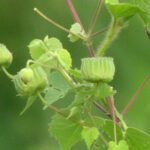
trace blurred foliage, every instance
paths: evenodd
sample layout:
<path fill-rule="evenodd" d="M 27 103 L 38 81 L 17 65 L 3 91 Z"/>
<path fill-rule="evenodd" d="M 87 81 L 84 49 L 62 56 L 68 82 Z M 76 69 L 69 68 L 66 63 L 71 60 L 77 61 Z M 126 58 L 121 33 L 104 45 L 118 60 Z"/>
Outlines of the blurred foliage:
<path fill-rule="evenodd" d="M 32 39 L 37 38 L 43 39 L 46 35 L 59 38 L 63 43 L 65 48 L 69 50 L 73 58 L 73 66 L 79 68 L 80 64 L 80 59 L 89 55 L 81 40 L 74 44 L 68 41 L 67 34 L 48 23 L 32 11 L 35 6 L 57 22 L 70 29 L 73 20 L 69 12 L 64 0 L 0 0 L 0 43 L 4 43 L 12 52 L 14 56 L 14 60 L 12 66 L 8 70 L 14 74 L 25 65 L 26 60 L 29 58 L 29 55 L 27 46 Z M 48 150 L 53 149 L 58 150 L 59 148 L 55 140 L 48 135 L 48 122 L 50 121 L 51 117 L 50 117 L 53 112 L 48 110 L 42 111 L 41 103 L 37 101 L 23 116 L 18 116 L 24 105 L 26 100 L 22 100 L 20 97 L 16 97 L 16 93 L 11 82 L 6 78 L 2 72 L 0 72 L 0 149 L 23 150 Z M 129 23 L 129 24 L 121 33 L 114 43 L 112 44 L 106 54 L 114 57 L 116 65 L 116 72 L 115 79 L 112 83 L 118 92 L 115 97 L 115 102 L 120 111 L 123 109 L 143 81 L 149 73 L 150 59 L 150 42 L 140 21 L 139 22 L 136 16 Z M 149 117 L 150 111 L 150 81 L 145 87 L 125 116 L 125 119 L 129 126 L 133 126 L 144 130 L 150 133 L 150 129 L 149 127 L 150 121 Z M 87 29 L 97 4 L 98 0 L 72 0 L 85 27 Z M 94 31 L 97 31 L 108 25 L 110 21 L 110 17 L 104 6 L 103 6 L 96 25 Z M 94 42 L 94 49 L 96 49 L 101 41 L 104 34 L 102 34 L 95 38 Z M 65 103 L 70 100 L 71 95 L 59 104 L 62 108 Z M 73 149 L 77 149 L 76 145 Z"/>

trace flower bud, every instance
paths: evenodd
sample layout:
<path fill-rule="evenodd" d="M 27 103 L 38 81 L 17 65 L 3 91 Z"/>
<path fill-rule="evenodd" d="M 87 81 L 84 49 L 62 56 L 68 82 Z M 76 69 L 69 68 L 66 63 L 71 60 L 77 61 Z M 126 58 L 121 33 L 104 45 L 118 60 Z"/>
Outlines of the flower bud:
<path fill-rule="evenodd" d="M 33 66 L 31 69 L 33 73 L 33 77 L 32 80 L 29 80 L 31 81 L 26 83 L 22 80 L 20 72 L 14 77 L 13 81 L 15 85 L 15 87 L 17 91 L 20 96 L 25 97 L 33 95 L 42 90 L 48 85 L 48 82 L 47 75 L 43 69 L 39 66 Z"/>
<path fill-rule="evenodd" d="M 113 58 L 107 57 L 99 57 L 97 58 L 83 58 L 82 60 L 81 67 L 81 71 L 83 79 L 84 79 L 91 82 L 100 82 L 98 81 L 110 82 L 113 78 L 115 72 L 115 68 L 113 60 Z"/>
<path fill-rule="evenodd" d="M 11 63 L 13 58 L 12 55 L 5 45 L 1 44 L 0 45 L 0 66 L 8 67 Z"/>
<path fill-rule="evenodd" d="M 33 78 L 33 73 L 32 69 L 28 68 L 23 68 L 20 72 L 20 76 L 23 81 L 25 82 L 23 83 L 27 83 L 30 82 Z"/>

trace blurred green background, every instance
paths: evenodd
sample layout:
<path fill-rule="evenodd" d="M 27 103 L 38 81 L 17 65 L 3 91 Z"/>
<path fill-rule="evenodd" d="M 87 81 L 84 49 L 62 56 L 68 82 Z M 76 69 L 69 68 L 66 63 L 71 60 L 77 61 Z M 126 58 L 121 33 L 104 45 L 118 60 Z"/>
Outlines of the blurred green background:
<path fill-rule="evenodd" d="M 63 43 L 64 47 L 70 51 L 73 59 L 73 66 L 79 68 L 80 64 L 80 58 L 89 56 L 85 47 L 83 46 L 81 41 L 74 44 L 70 43 L 67 37 L 67 34 L 47 22 L 37 15 L 33 10 L 35 6 L 57 22 L 66 27 L 69 28 L 73 22 L 73 20 L 65 4 L 65 0 L 0 0 L 0 43 L 4 43 L 12 52 L 14 56 L 14 62 L 8 70 L 14 74 L 25 65 L 26 60 L 29 59 L 29 55 L 27 46 L 32 39 L 37 38 L 43 39 L 47 35 L 59 38 Z M 48 123 L 50 122 L 53 112 L 48 110 L 42 112 L 42 107 L 41 103 L 37 101 L 23 116 L 18 116 L 26 101 L 16 96 L 16 92 L 13 85 L 9 79 L 0 70 L 0 150 L 57 150 L 60 148 L 54 138 L 50 137 L 48 130 Z M 116 67 L 116 73 L 114 81 L 111 83 L 116 88 L 118 92 L 115 97 L 115 101 L 117 108 L 121 111 L 136 91 L 146 77 L 150 72 L 150 39 L 146 36 L 144 27 L 143 26 L 137 17 L 133 17 L 130 21 L 128 26 L 124 28 L 120 35 L 110 47 L 106 54 L 109 56 L 114 56 Z M 129 126 L 133 126 L 150 133 L 150 81 L 145 87 L 125 116 L 125 119 Z M 86 29 L 87 29 L 97 4 L 98 0 L 73 0 L 73 2 Z M 108 25 L 110 21 L 110 17 L 104 6 L 103 6 L 94 31 L 97 31 Z M 94 49 L 96 49 L 101 41 L 104 34 L 103 34 L 94 39 Z M 63 106 L 63 101 L 59 104 Z"/>

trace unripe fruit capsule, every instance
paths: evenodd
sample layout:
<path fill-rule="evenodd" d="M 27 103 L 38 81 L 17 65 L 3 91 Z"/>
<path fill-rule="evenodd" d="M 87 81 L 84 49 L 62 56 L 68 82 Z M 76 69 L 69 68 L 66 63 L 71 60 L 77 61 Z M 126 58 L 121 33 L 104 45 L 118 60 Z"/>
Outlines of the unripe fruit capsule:
<path fill-rule="evenodd" d="M 113 60 L 113 58 L 107 57 L 98 57 L 96 58 L 83 58 L 82 60 L 81 67 L 81 71 L 83 79 L 84 79 L 91 82 L 100 82 L 98 81 L 110 82 L 113 78 L 115 72 L 115 68 Z"/>
<path fill-rule="evenodd" d="M 12 55 L 9 51 L 5 45 L 1 44 L 0 45 L 0 66 L 8 67 L 12 62 L 13 57 L 12 56 Z"/>
<path fill-rule="evenodd" d="M 16 75 L 14 76 L 13 81 L 15 85 L 16 91 L 17 89 L 18 95 L 19 95 L 23 97 L 27 97 L 35 94 L 38 92 L 39 92 L 45 88 L 48 84 L 47 74 L 45 72 L 40 66 L 32 65 L 31 64 L 31 69 L 33 72 L 33 79 L 29 82 L 25 83 L 25 82 L 21 77 L 20 72 Z M 28 77 L 28 73 L 27 71 L 27 75 Z M 29 68 L 24 68 L 27 69 Z M 24 70 L 23 73 L 24 75 Z M 26 75 L 26 72 L 25 73 Z"/>
<path fill-rule="evenodd" d="M 28 68 L 24 68 L 19 72 L 21 73 L 19 73 L 22 80 L 26 83 L 30 82 L 33 78 L 33 73 L 32 69 Z"/>

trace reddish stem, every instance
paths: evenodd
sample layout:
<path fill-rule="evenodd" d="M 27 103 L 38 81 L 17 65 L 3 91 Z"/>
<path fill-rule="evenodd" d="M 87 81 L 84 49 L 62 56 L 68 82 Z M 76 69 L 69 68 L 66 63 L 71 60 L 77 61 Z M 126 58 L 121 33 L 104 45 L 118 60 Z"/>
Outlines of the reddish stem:
<path fill-rule="evenodd" d="M 98 5 L 96 11 L 94 15 L 91 23 L 88 31 L 88 34 L 91 34 L 92 31 L 96 22 L 98 16 L 100 11 L 103 0 L 99 0 Z"/>
<path fill-rule="evenodd" d="M 88 49 L 91 57 L 95 57 L 95 56 L 92 45 L 90 45 L 86 47 L 88 48 Z"/>
<path fill-rule="evenodd" d="M 79 23 L 82 27 L 84 29 L 79 17 L 78 16 L 78 15 L 71 1 L 69 0 L 65 0 L 68 7 L 70 11 L 75 22 Z"/>
<path fill-rule="evenodd" d="M 113 114 L 114 108 L 112 100 L 110 96 L 109 95 L 106 99 L 106 101 L 108 105 L 109 110 L 111 119 L 113 119 Z M 115 117 L 115 119 L 118 124 L 119 120 L 114 113 Z"/>
<path fill-rule="evenodd" d="M 103 29 L 102 30 L 95 33 L 90 36 L 92 38 L 97 37 L 95 36 L 99 35 L 104 32 L 108 30 L 110 27 L 107 27 Z"/>
<path fill-rule="evenodd" d="M 93 104 L 100 110 L 105 114 L 111 119 L 112 119 L 111 115 L 99 104 L 95 101 L 93 101 Z"/>
<path fill-rule="evenodd" d="M 144 87 L 150 78 L 150 74 L 149 74 L 144 81 L 135 94 L 131 99 L 127 106 L 125 107 L 121 114 L 124 115 L 130 107 L 140 93 L 141 91 Z"/>
<path fill-rule="evenodd" d="M 93 101 L 93 104 L 100 110 L 104 113 L 107 114 L 107 111 L 99 104 L 95 101 Z"/>

